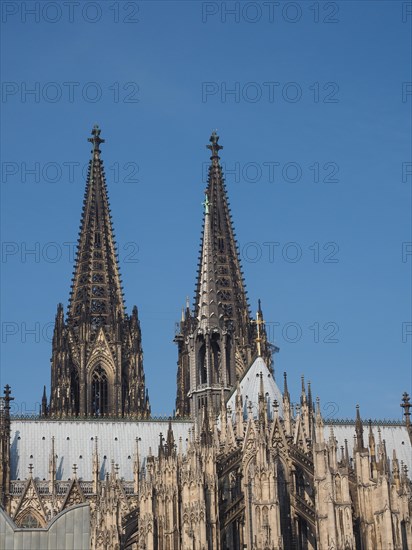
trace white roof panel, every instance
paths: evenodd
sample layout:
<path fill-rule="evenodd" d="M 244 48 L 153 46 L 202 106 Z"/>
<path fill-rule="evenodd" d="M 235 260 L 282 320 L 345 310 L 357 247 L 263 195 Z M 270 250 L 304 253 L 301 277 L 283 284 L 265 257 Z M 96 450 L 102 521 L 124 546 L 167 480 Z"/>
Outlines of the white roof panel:
<path fill-rule="evenodd" d="M 129 422 L 125 421 L 81 421 L 11 420 L 11 480 L 28 478 L 29 464 L 33 464 L 33 476 L 41 479 L 49 479 L 49 461 L 53 435 L 55 448 L 57 473 L 57 480 L 66 480 L 73 477 L 73 464 L 77 465 L 77 477 L 87 481 L 92 481 L 92 459 L 96 435 L 98 439 L 98 451 L 101 467 L 100 478 L 104 478 L 106 472 L 110 471 L 112 459 L 119 467 L 119 476 L 129 481 L 133 481 L 133 461 L 136 445 L 136 437 L 140 438 L 139 445 L 140 460 L 143 464 L 151 446 L 153 455 L 157 456 L 160 432 L 166 437 L 168 429 L 168 421 Z M 184 450 L 189 429 L 194 425 L 190 422 L 172 422 L 175 441 L 177 445 L 181 436 Z"/>
<path fill-rule="evenodd" d="M 412 470 L 412 446 L 406 426 L 398 425 L 383 425 L 372 425 L 372 431 L 374 435 L 376 447 L 378 445 L 379 439 L 378 429 L 380 427 L 382 440 L 385 440 L 388 458 L 392 460 L 394 448 L 395 449 L 398 461 L 407 465 L 410 474 Z M 326 443 L 330 435 L 330 428 L 333 427 L 333 431 L 338 443 L 338 447 L 344 446 L 345 438 L 348 443 L 349 456 L 353 457 L 353 453 L 355 429 L 355 424 L 332 424 L 327 423 L 324 428 L 324 435 Z M 364 445 L 368 446 L 369 426 L 364 424 L 364 429 L 363 433 Z"/>
<path fill-rule="evenodd" d="M 252 409 L 254 417 L 258 417 L 258 401 L 260 389 L 260 376 L 262 373 L 262 378 L 265 397 L 267 401 L 270 417 L 273 415 L 273 401 L 276 400 L 278 404 L 279 417 L 283 417 L 283 399 L 282 394 L 276 383 L 263 358 L 259 355 L 247 371 L 240 382 L 240 388 L 242 396 L 244 409 L 244 417 L 247 418 L 247 407 L 250 401 L 252 404 Z M 236 389 L 230 397 L 226 406 L 231 408 L 233 417 L 235 421 Z"/>

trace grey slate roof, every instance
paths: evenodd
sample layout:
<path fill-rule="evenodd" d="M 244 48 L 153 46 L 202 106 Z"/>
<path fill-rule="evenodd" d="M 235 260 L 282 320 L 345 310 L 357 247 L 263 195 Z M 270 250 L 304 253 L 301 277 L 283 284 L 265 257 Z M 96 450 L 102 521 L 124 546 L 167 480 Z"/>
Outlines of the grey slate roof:
<path fill-rule="evenodd" d="M 402 460 L 408 466 L 409 474 L 411 474 L 412 464 L 412 446 L 406 426 L 390 426 L 382 424 L 381 426 L 377 425 L 372 426 L 376 447 L 379 441 L 378 430 L 380 427 L 382 440 L 385 440 L 388 459 L 392 460 L 393 450 L 395 449 L 399 464 Z M 353 457 L 354 438 L 355 432 L 355 424 L 347 424 L 349 425 L 328 423 L 328 425 L 325 425 L 324 432 L 325 441 L 328 442 L 331 427 L 333 427 L 333 433 L 338 442 L 338 448 L 345 445 L 345 438 L 348 442 L 349 456 Z M 369 427 L 365 424 L 363 434 L 365 447 L 368 443 Z"/>
<path fill-rule="evenodd" d="M 143 465 L 151 447 L 153 454 L 157 456 L 160 432 L 166 438 L 168 427 L 168 421 L 152 421 L 140 422 L 91 420 L 86 421 L 17 420 L 12 419 L 11 426 L 11 480 L 28 478 L 29 464 L 33 464 L 33 477 L 49 480 L 49 461 L 53 435 L 55 439 L 56 468 L 57 467 L 57 480 L 66 480 L 73 477 L 72 470 L 73 463 L 78 466 L 77 473 L 78 478 L 88 481 L 92 481 L 92 459 L 95 446 L 94 438 L 98 436 L 98 451 L 101 468 L 100 474 L 101 480 L 111 469 L 111 460 L 120 466 L 119 475 L 128 481 L 133 481 L 133 462 L 136 445 L 136 437 L 140 438 L 139 445 L 140 461 Z M 189 429 L 194 425 L 189 422 L 172 422 L 173 431 L 176 445 L 182 437 L 183 449 L 185 449 Z"/>
<path fill-rule="evenodd" d="M 247 418 L 247 405 L 251 400 L 253 414 L 255 418 L 258 416 L 258 400 L 260 388 L 260 373 L 263 373 L 263 381 L 264 391 L 268 404 L 270 414 L 271 418 L 273 414 L 273 401 L 277 400 L 279 408 L 279 416 L 283 418 L 283 399 L 282 394 L 262 357 L 258 356 L 240 381 L 240 388 L 243 400 L 244 412 L 244 418 Z M 233 415 L 233 419 L 235 420 L 236 389 L 227 402 L 227 407 L 230 407 Z"/>
<path fill-rule="evenodd" d="M 133 462 L 135 450 L 135 439 L 139 436 L 139 452 L 141 465 L 143 465 L 151 447 L 153 454 L 157 455 L 160 432 L 166 437 L 168 426 L 168 421 L 129 422 L 125 421 L 75 421 L 21 420 L 11 419 L 11 480 L 27 479 L 30 463 L 34 466 L 33 477 L 47 480 L 52 436 L 55 436 L 55 446 L 57 473 L 57 480 L 66 480 L 72 477 L 72 464 L 77 464 L 77 477 L 86 481 L 92 481 L 92 457 L 95 444 L 94 438 L 98 436 L 98 451 L 101 468 L 100 473 L 101 480 L 111 468 L 111 460 L 120 466 L 119 474 L 127 481 L 133 481 Z M 386 442 L 387 455 L 391 461 L 394 448 L 400 464 L 401 460 L 412 473 L 412 446 L 405 426 L 388 426 L 383 423 L 372 427 L 376 444 L 379 442 L 378 427 L 380 427 L 382 440 Z M 353 450 L 355 430 L 354 424 L 328 423 L 324 428 L 325 441 L 329 439 L 331 426 L 338 443 L 338 449 L 348 441 L 349 454 L 353 457 Z M 252 401 L 259 391 L 259 375 L 262 365 L 254 361 L 255 368 L 248 371 L 241 384 L 244 402 L 247 394 Z M 185 450 L 189 430 L 194 425 L 190 422 L 172 422 L 173 430 L 176 444 L 182 437 L 182 446 Z M 279 400 L 278 389 L 272 377 L 263 376 L 264 390 Z M 364 426 L 364 441 L 366 446 L 368 440 L 368 427 Z M 233 412 L 235 394 L 227 401 Z M 253 410 L 256 414 L 257 401 L 253 405 Z"/>

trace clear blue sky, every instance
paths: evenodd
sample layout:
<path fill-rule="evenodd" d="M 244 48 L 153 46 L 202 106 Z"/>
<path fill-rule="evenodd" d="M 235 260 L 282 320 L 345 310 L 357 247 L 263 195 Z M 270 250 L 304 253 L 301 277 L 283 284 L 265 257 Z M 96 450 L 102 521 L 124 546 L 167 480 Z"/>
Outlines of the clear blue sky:
<path fill-rule="evenodd" d="M 102 146 L 128 312 L 137 304 L 142 327 L 146 378 L 154 413 L 169 414 L 174 408 L 177 352 L 173 343 L 174 327 L 187 294 L 193 297 L 201 224 L 205 164 L 209 155 L 205 147 L 212 129 L 218 129 L 224 149 L 221 154 L 252 310 L 260 297 L 271 336 L 280 349 L 275 366 L 278 382 L 286 370 L 294 401 L 299 398 L 300 376 L 304 373 L 325 407 L 325 416 L 353 417 L 357 402 L 364 417 L 401 418 L 401 392 L 411 390 L 411 254 L 411 205 L 411 175 L 406 174 L 411 163 L 411 85 L 411 33 L 412 16 L 405 2 L 285 2 L 269 3 L 226 2 L 227 14 L 220 2 L 84 2 L 70 6 L 48 2 L 24 3 L 38 12 L 26 14 L 20 2 L 2 2 L 2 179 L 1 384 L 11 384 L 18 409 L 29 412 L 38 406 L 44 382 L 49 392 L 51 344 L 50 340 L 57 302 L 67 303 L 73 266 L 70 244 L 76 241 L 85 183 L 81 168 L 89 159 L 90 145 L 86 140 L 94 123 L 100 124 L 106 143 Z"/>

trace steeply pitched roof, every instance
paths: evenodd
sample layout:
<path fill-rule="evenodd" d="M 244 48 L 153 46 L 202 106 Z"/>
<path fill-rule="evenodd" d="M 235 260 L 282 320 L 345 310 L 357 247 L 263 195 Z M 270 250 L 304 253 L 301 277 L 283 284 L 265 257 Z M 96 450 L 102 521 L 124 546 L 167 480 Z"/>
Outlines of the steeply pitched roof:
<path fill-rule="evenodd" d="M 244 411 L 244 418 L 247 418 L 247 406 L 251 401 L 253 415 L 256 419 L 258 416 L 258 407 L 260 388 L 261 382 L 263 385 L 263 390 L 269 413 L 270 418 L 273 418 L 273 402 L 276 400 L 278 404 L 279 417 L 283 417 L 283 399 L 282 394 L 262 357 L 258 356 L 246 372 L 240 382 L 240 390 L 242 398 Z M 236 397 L 236 388 L 227 402 L 227 407 L 230 407 L 233 415 L 235 411 Z"/>

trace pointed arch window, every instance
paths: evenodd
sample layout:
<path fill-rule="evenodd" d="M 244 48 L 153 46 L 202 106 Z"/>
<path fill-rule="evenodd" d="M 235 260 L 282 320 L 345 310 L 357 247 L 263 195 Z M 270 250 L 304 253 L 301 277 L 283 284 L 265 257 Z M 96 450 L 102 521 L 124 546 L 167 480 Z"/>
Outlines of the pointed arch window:
<path fill-rule="evenodd" d="M 122 378 L 122 412 L 123 414 L 131 412 L 129 410 L 130 406 L 129 393 L 129 388 L 127 383 L 127 379 L 124 375 Z"/>
<path fill-rule="evenodd" d="M 231 342 L 229 337 L 227 338 L 226 347 L 226 355 L 225 359 L 226 363 L 225 368 L 226 366 L 226 385 L 230 386 L 234 385 L 233 384 L 231 373 Z"/>
<path fill-rule="evenodd" d="M 292 547 L 292 527 L 290 515 L 287 512 L 290 508 L 289 480 L 287 478 L 285 464 L 278 458 L 275 465 L 277 477 L 277 486 L 279 503 L 281 532 L 283 539 L 285 542 L 285 548 Z"/>
<path fill-rule="evenodd" d="M 97 416 L 107 415 L 109 410 L 108 403 L 108 382 L 107 375 L 104 369 L 99 364 L 94 370 L 92 375 L 91 394 L 92 415 Z"/>
<path fill-rule="evenodd" d="M 101 236 L 99 232 L 95 232 L 94 247 L 97 248 L 101 248 Z"/>
<path fill-rule="evenodd" d="M 21 528 L 30 529 L 34 529 L 43 527 L 43 523 L 40 519 L 35 511 L 30 508 L 22 513 L 16 520 L 16 525 Z"/>
<path fill-rule="evenodd" d="M 71 373 L 71 402 L 74 414 L 79 416 L 80 396 L 80 391 L 79 376 L 78 371 L 75 367 Z"/>
<path fill-rule="evenodd" d="M 296 468 L 295 480 L 296 490 L 297 494 L 302 497 L 306 496 L 305 495 L 305 485 L 304 476 L 302 471 L 300 468 Z"/>
<path fill-rule="evenodd" d="M 204 343 L 199 350 L 198 354 L 199 376 L 199 380 L 200 384 L 206 384 L 207 382 L 207 376 L 206 355 L 206 351 Z"/>
<path fill-rule="evenodd" d="M 221 357 L 220 348 L 218 343 L 214 337 L 211 343 L 212 361 L 211 383 L 217 383 L 221 382 L 220 378 L 221 372 Z"/>

